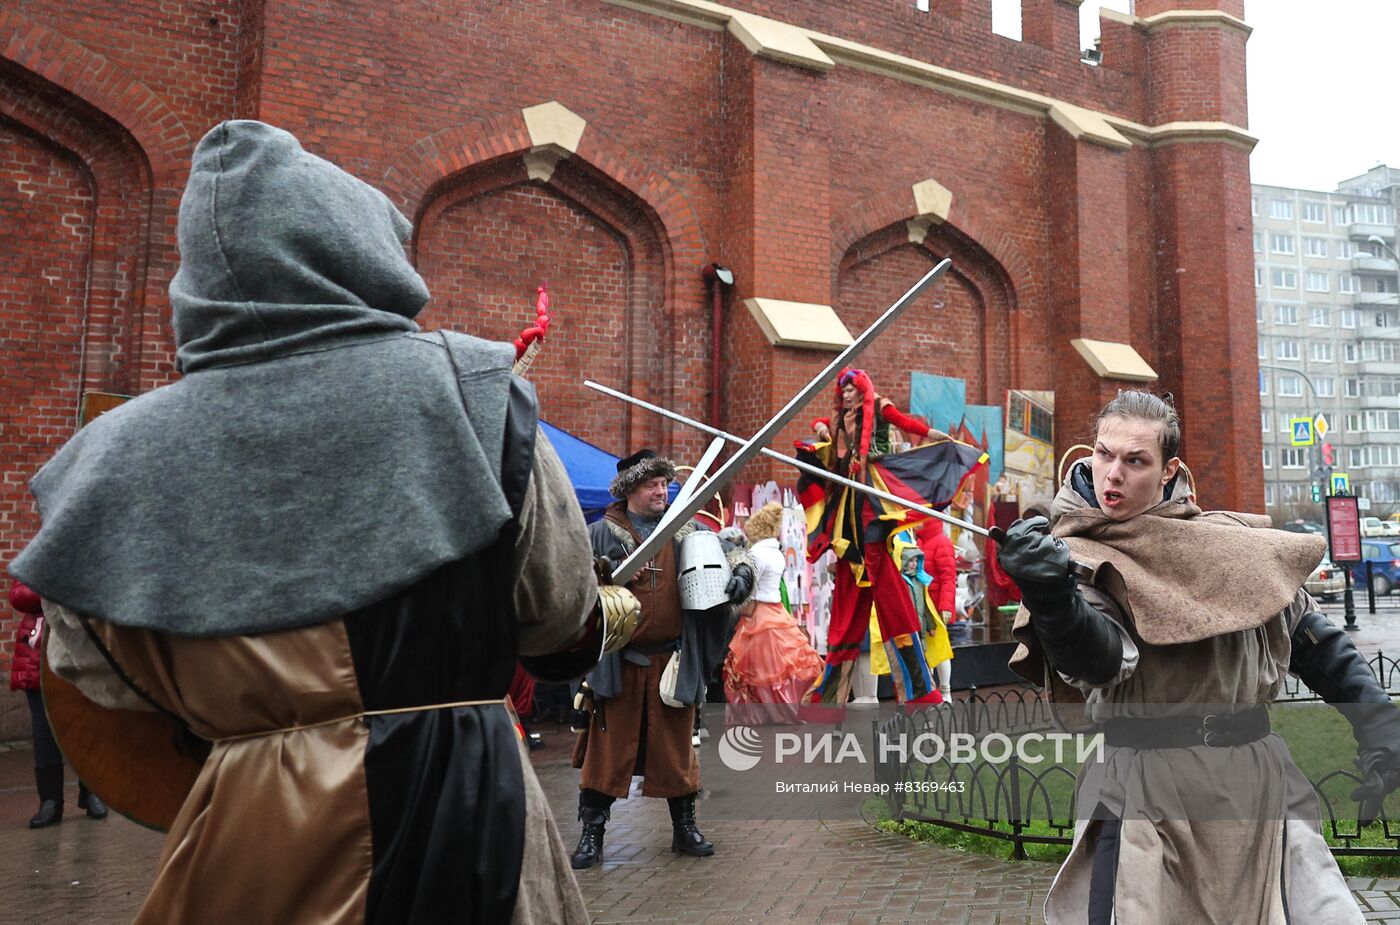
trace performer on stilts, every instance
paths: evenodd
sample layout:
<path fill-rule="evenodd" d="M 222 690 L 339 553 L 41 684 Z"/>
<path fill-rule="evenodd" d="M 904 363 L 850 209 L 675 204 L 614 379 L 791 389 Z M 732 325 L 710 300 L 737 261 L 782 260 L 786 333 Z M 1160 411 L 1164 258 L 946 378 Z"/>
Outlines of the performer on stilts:
<path fill-rule="evenodd" d="M 919 523 L 923 516 L 845 487 L 805 478 L 799 482 L 799 497 L 808 513 L 809 557 L 813 562 L 830 547 L 838 556 L 825 674 L 807 696 L 807 702 L 842 707 L 849 697 L 852 673 L 873 604 L 889 659 L 897 698 L 902 703 L 941 703 L 921 643 L 921 625 L 905 582 L 888 546 L 891 532 Z M 798 446 L 798 455 L 835 473 L 937 508 L 945 506 L 977 465 L 985 463 L 986 457 L 979 449 L 963 444 L 907 415 L 877 393 L 867 373 L 848 368 L 839 375 L 832 418 L 813 422 L 817 444 Z M 891 427 L 899 428 L 923 443 L 913 449 L 892 454 Z"/>

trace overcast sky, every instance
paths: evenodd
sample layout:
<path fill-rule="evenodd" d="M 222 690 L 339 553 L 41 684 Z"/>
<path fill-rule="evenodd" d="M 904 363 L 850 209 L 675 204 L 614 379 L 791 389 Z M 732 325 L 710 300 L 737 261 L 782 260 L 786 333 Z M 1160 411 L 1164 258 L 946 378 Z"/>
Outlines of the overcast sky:
<path fill-rule="evenodd" d="M 1400 169 L 1400 0 L 1245 0 L 1246 21 L 1254 28 L 1247 45 L 1249 129 L 1260 140 L 1251 157 L 1252 180 L 1257 183 L 1331 191 L 1339 181 L 1360 174 L 1381 161 Z M 1086 48 L 1098 33 L 1098 11 L 1101 6 L 1128 13 L 1131 0 L 1085 0 L 1081 7 L 1081 26 Z M 1019 32 L 1019 0 L 994 0 L 994 28 L 1010 33 Z"/>

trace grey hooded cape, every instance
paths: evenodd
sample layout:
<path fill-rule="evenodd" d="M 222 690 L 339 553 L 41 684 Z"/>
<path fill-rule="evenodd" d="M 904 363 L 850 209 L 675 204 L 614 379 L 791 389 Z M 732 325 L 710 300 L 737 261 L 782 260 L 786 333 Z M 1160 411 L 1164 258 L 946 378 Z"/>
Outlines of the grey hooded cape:
<path fill-rule="evenodd" d="M 428 291 L 404 253 L 410 224 L 380 192 L 302 148 L 292 135 L 263 123 L 237 120 L 216 126 L 197 146 L 178 219 L 181 266 L 170 287 L 181 380 L 141 396 L 85 426 L 30 482 L 44 525 L 9 571 L 52 601 L 111 623 L 197 636 L 248 634 L 315 624 L 375 602 L 490 544 L 512 513 L 499 484 L 512 348 L 460 335 L 422 334 L 412 319 L 428 300 Z"/>

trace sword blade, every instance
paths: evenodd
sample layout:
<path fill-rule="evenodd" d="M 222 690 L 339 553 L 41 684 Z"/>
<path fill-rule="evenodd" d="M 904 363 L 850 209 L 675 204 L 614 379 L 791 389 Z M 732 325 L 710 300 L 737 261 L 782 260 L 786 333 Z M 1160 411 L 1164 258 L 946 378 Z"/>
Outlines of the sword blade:
<path fill-rule="evenodd" d="M 668 531 L 656 530 L 613 572 L 613 584 L 625 584 L 635 576 L 643 563 L 649 561 L 672 536 L 679 525 L 686 523 L 706 502 L 710 496 L 734 478 L 743 466 L 756 457 L 801 410 L 825 388 L 854 357 L 858 355 L 920 295 L 951 267 L 951 260 L 945 258 L 925 274 L 815 377 L 789 400 L 787 404 L 734 453 L 683 505 L 673 505 Z"/>
<path fill-rule="evenodd" d="M 711 443 L 659 523 L 656 529 L 667 529 L 674 518 L 671 511 L 681 510 L 686 502 L 692 497 L 703 482 L 709 470 L 724 447 L 724 439 L 716 438 Z"/>
<path fill-rule="evenodd" d="M 891 502 L 982 536 L 988 536 L 987 529 L 866 484 L 855 481 L 765 447 L 762 454 L 817 477 L 878 498 Z M 585 381 L 585 386 L 602 393 L 637 406 L 721 439 L 740 444 L 745 443 L 742 438 L 689 418 L 681 414 L 592 381 Z"/>

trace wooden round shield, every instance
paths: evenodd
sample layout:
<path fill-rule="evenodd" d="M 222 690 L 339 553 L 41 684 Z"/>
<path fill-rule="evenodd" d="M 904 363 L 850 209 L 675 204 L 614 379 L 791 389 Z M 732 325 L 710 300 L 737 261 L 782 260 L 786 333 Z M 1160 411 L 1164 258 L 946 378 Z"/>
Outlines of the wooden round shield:
<path fill-rule="evenodd" d="M 206 741 L 191 736 L 175 719 L 157 712 L 103 708 L 89 700 L 73 685 L 51 672 L 46 652 L 42 662 L 41 684 L 46 711 L 54 735 L 66 761 L 85 785 L 116 811 L 142 825 L 161 831 L 168 831 L 199 774 L 210 747 Z"/>

